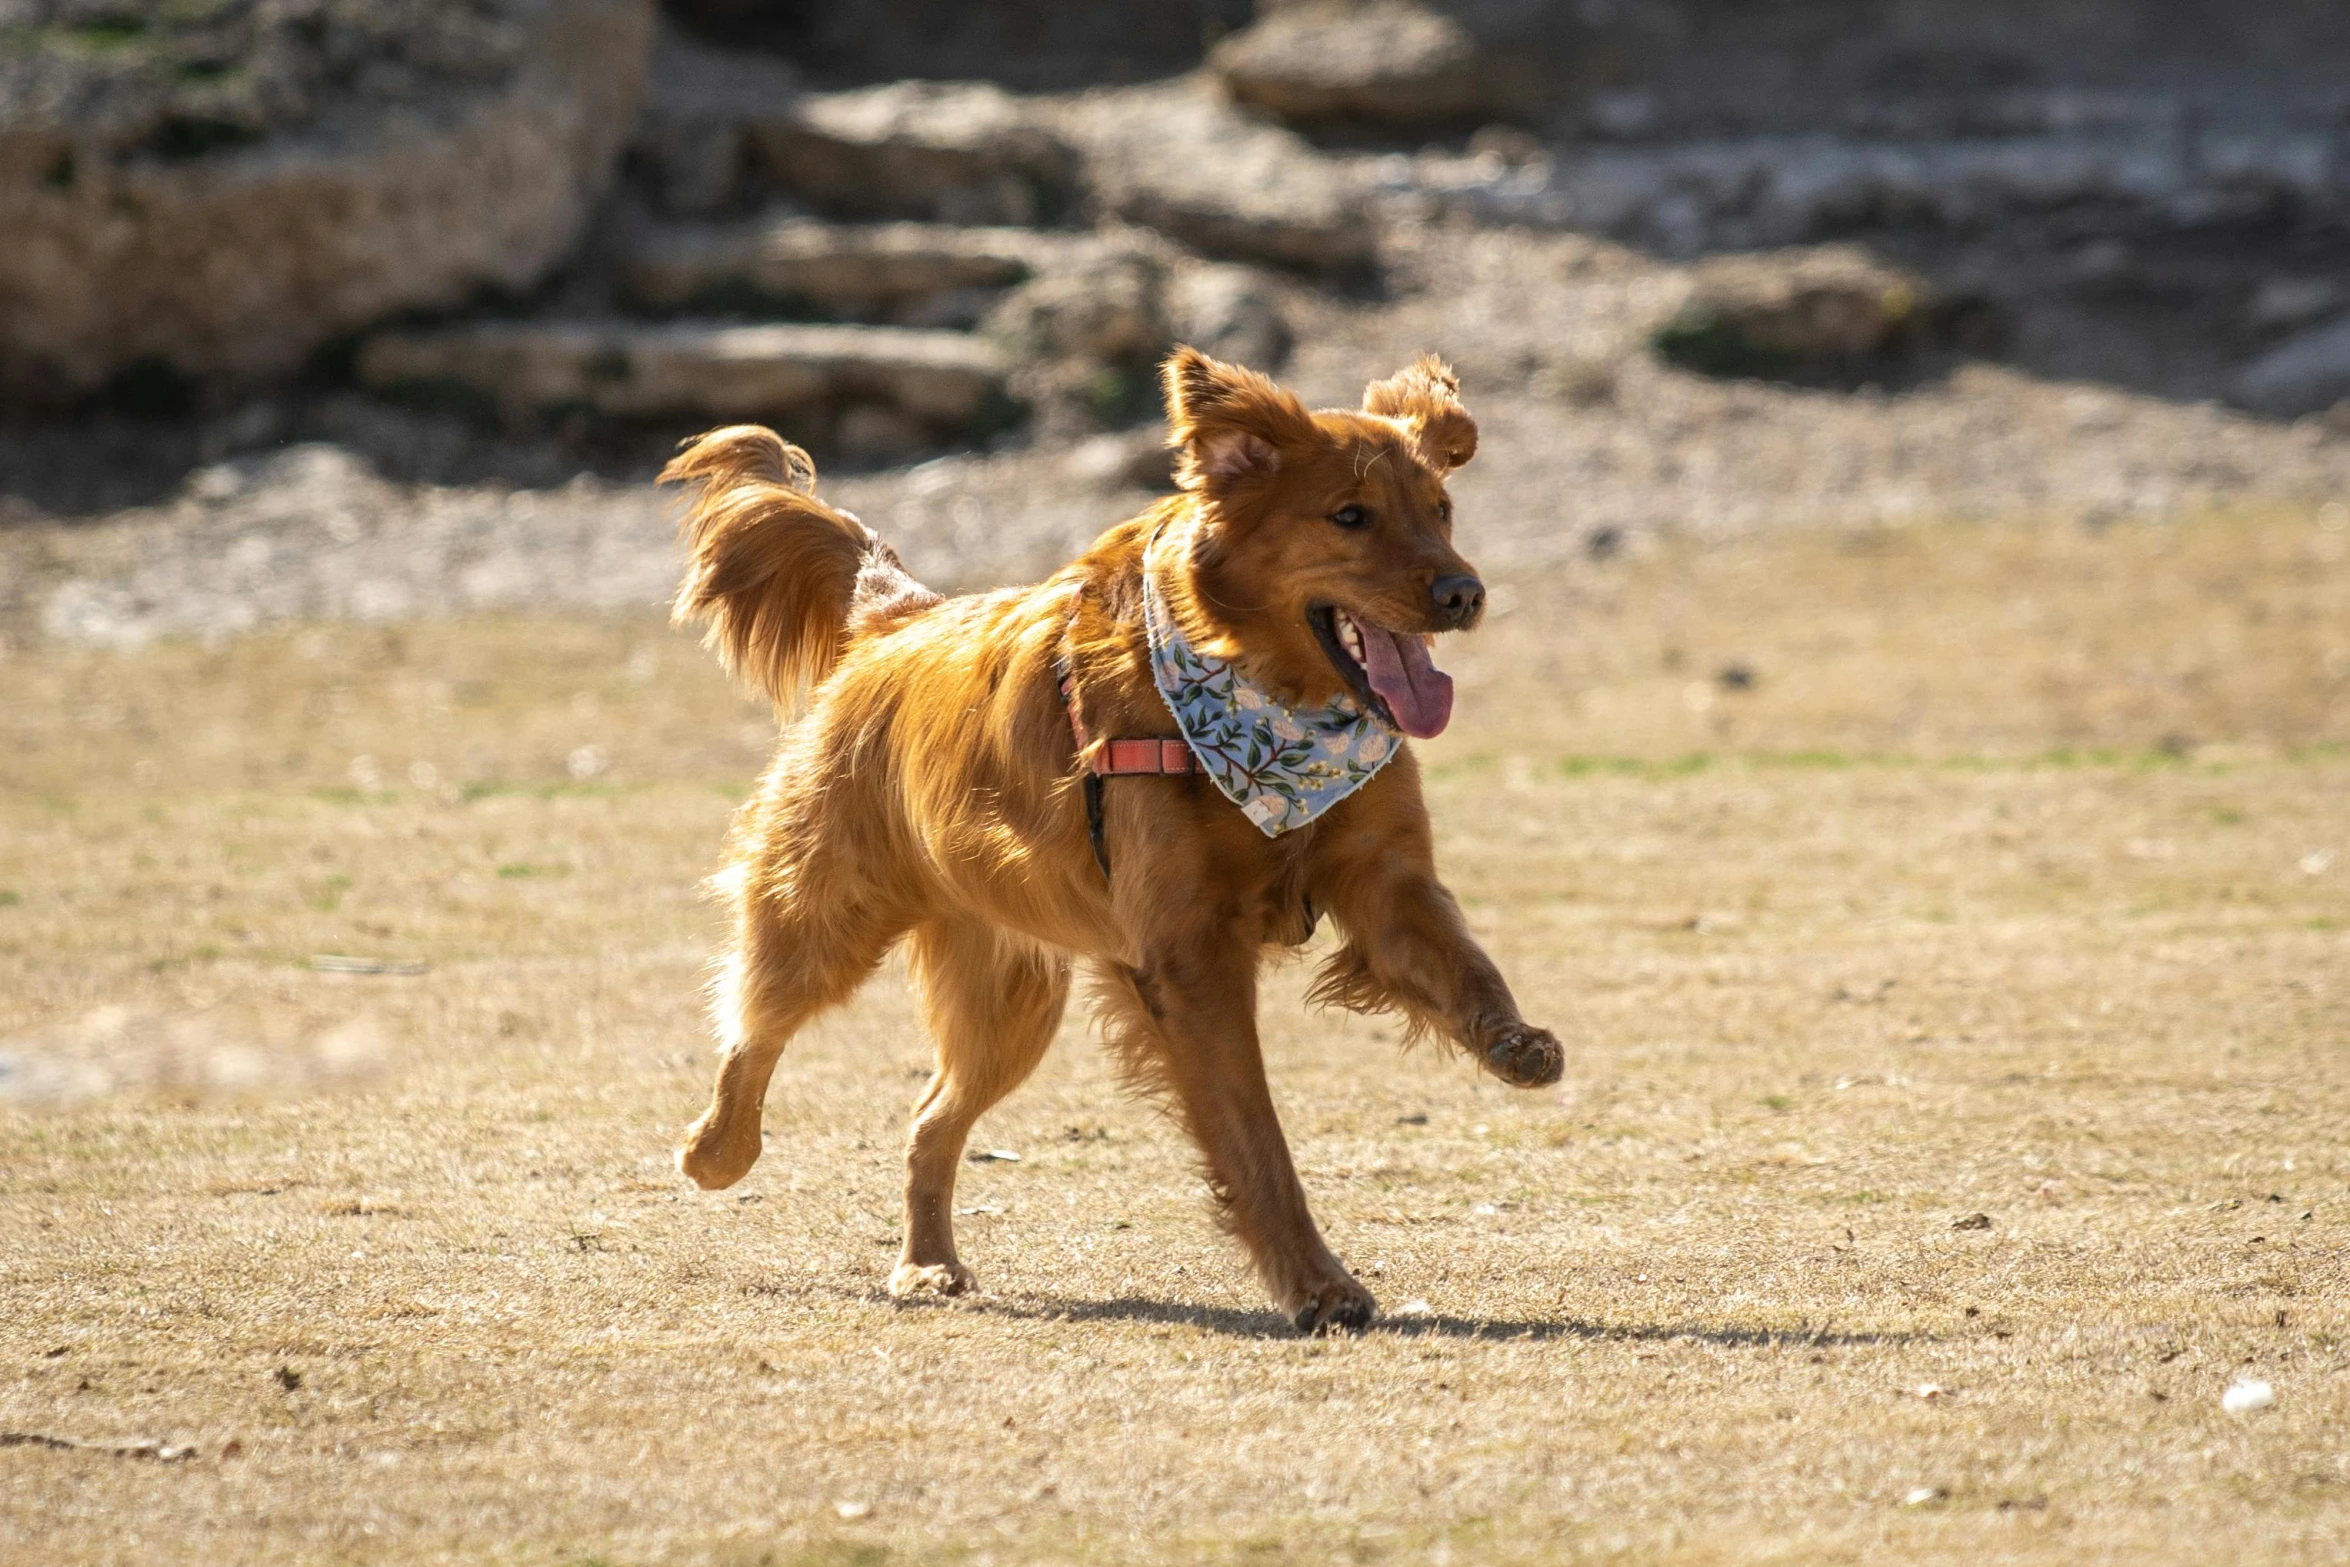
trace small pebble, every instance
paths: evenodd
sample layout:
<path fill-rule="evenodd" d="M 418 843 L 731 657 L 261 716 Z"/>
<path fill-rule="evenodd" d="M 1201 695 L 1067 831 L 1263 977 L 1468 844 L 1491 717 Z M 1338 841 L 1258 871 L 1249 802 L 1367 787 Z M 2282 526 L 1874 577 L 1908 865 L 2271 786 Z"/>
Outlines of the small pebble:
<path fill-rule="evenodd" d="M 1904 1495 L 1901 1505 L 1906 1508 L 1914 1508 L 1933 1504 L 1947 1499 L 1947 1492 L 1938 1487 L 1920 1486 L 1910 1490 Z"/>
<path fill-rule="evenodd" d="M 2229 1386 L 2224 1393 L 2221 1401 L 2224 1412 L 2239 1415 L 2271 1408 L 2275 1402 L 2274 1390 L 2268 1382 L 2254 1379 L 2241 1379 Z"/>

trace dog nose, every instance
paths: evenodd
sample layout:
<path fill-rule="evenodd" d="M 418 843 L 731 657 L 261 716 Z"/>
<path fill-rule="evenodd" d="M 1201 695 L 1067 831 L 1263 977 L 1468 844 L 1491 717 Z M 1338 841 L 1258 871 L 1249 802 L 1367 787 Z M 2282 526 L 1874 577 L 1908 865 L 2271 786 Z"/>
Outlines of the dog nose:
<path fill-rule="evenodd" d="M 1468 574 L 1453 574 L 1439 577 L 1431 584 L 1430 595 L 1437 615 L 1454 627 L 1464 627 L 1475 621 L 1481 612 L 1485 602 L 1485 590 L 1480 580 Z"/>

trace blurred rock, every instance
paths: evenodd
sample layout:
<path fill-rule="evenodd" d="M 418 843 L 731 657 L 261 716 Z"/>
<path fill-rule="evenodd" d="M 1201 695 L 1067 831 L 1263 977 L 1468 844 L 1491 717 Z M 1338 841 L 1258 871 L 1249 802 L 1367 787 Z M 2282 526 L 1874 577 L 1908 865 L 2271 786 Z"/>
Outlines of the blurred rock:
<path fill-rule="evenodd" d="M 658 310 L 735 307 L 822 315 L 838 319 L 970 326 L 1007 290 L 1041 271 L 1067 265 L 1099 244 L 1089 236 L 1000 228 L 968 228 L 912 223 L 848 225 L 807 218 L 752 225 L 658 230 L 647 236 L 622 266 L 622 280 L 633 302 Z"/>
<path fill-rule="evenodd" d="M 2277 276 L 2260 280 L 2247 303 L 2246 320 L 2255 330 L 2266 332 L 2293 330 L 2334 315 L 2350 302 L 2350 289 L 2335 279 Z"/>
<path fill-rule="evenodd" d="M 710 216 L 727 210 L 740 199 L 750 159 L 747 126 L 786 114 L 806 90 L 797 71 L 780 57 L 741 50 L 722 50 L 702 43 L 673 26 L 663 26 L 653 49 L 644 111 L 632 152 L 661 209 L 678 216 Z"/>
<path fill-rule="evenodd" d="M 946 223 L 1028 225 L 1056 221 L 1071 206 L 1078 185 L 1078 163 L 1072 150 L 1018 101 L 991 84 L 902 81 L 881 86 L 801 98 L 787 112 L 751 123 L 750 136 L 765 173 L 826 211 L 844 216 L 912 218 Z"/>
<path fill-rule="evenodd" d="M 192 380 L 254 381 L 291 371 L 319 344 L 399 308 L 453 304 L 486 287 L 525 288 L 572 245 L 638 113 L 652 31 L 651 0 L 487 0 L 469 8 L 393 0 L 316 12 L 263 7 L 210 31 L 134 30 L 118 49 L 75 49 L 72 21 L 0 53 L 0 348 L 0 401 L 63 403 L 108 385 L 162 407 L 187 400 Z"/>
<path fill-rule="evenodd" d="M 1218 44 L 1208 62 L 1234 99 L 1298 125 L 1354 124 L 1409 127 L 1507 116 L 1525 106 L 1525 93 L 1515 90 L 1508 73 L 1481 58 L 1476 38 L 1455 18 L 1403 0 L 1380 0 L 1358 5 L 1325 0 L 1321 3 L 1284 7 Z"/>
<path fill-rule="evenodd" d="M 1188 84 L 1090 93 L 1070 107 L 1061 124 L 1084 155 L 1091 198 L 1100 211 L 1159 230 L 1211 256 L 1268 263 L 1318 273 L 1343 274 L 1365 270 L 1374 258 L 1374 234 L 1361 191 L 1343 167 L 1288 131 L 1248 119 L 1214 91 Z"/>
<path fill-rule="evenodd" d="M 2234 388 L 2237 401 L 2262 412 L 2287 416 L 2323 411 L 2350 397 L 2350 315 L 2298 334 L 2249 364 L 2238 378 Z"/>
<path fill-rule="evenodd" d="M 1694 269 L 1690 297 L 1651 337 L 1659 355 L 1683 367 L 1714 375 L 1774 375 L 1806 367 L 1845 365 L 1916 350 L 1942 339 L 1953 311 L 1921 277 L 1882 263 L 1855 248 L 1838 246 L 1808 251 L 1718 258 Z"/>
<path fill-rule="evenodd" d="M 1173 342 L 1163 299 L 1164 272 L 1155 258 L 1138 253 L 1112 251 L 1076 268 L 1039 278 L 1013 291 L 983 324 L 983 331 L 1021 359 L 1078 359 L 1097 365 L 1140 366 L 1155 364 Z"/>
<path fill-rule="evenodd" d="M 1098 435 L 1077 443 L 1068 453 L 1065 466 L 1070 478 L 1107 492 L 1131 487 L 1161 491 L 1173 489 L 1173 454 L 1166 444 L 1167 431 L 1163 423 L 1136 429 Z"/>
<path fill-rule="evenodd" d="M 2203 141 L 2182 132 L 2195 118 L 2187 104 L 2151 94 L 2112 123 L 2078 123 L 2063 111 L 2080 106 L 2056 95 L 2047 128 L 2030 133 L 1933 137 L 1829 134 L 1693 135 L 1641 145 L 1584 144 L 1527 169 L 1473 159 L 1401 161 L 1388 189 L 1409 192 L 1434 209 L 1482 221 L 1603 233 L 1672 254 L 1789 244 L 1887 221 L 1975 229 L 2052 213 L 2101 211 L 2192 228 L 2343 210 L 2346 186 L 2336 130 L 2283 116 Z"/>
<path fill-rule="evenodd" d="M 1164 297 L 1166 270 L 1161 257 L 1141 249 L 1110 244 L 1075 267 L 1043 275 L 1011 292 L 983 323 L 981 330 L 1018 365 L 1011 379 L 1012 392 L 1033 413 L 1032 436 L 1045 445 L 1080 438 L 1091 431 L 1127 425 L 1159 408 L 1156 366 L 1173 342 Z"/>
<path fill-rule="evenodd" d="M 391 395 L 476 406 L 519 424 L 548 411 L 583 409 L 618 418 L 782 419 L 824 431 L 849 410 L 872 405 L 931 437 L 970 431 L 1005 393 L 1005 361 L 989 342 L 966 334 L 875 326 L 651 324 L 622 321 L 494 321 L 435 331 L 378 333 L 364 344 L 357 367 L 364 384 Z"/>
<path fill-rule="evenodd" d="M 1286 361 L 1292 344 L 1292 332 L 1280 306 L 1276 283 L 1254 268 L 1233 264 L 1210 264 L 1186 268 L 1177 274 L 1168 291 L 1168 311 L 1173 337 L 1219 359 L 1267 372 L 1277 371 Z"/>

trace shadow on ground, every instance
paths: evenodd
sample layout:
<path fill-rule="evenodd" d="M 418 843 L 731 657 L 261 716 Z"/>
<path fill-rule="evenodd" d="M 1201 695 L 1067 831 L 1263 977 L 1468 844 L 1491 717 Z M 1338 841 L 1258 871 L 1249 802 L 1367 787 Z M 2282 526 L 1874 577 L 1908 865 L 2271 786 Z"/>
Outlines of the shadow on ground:
<path fill-rule="evenodd" d="M 1472 1340 L 1651 1342 L 1691 1341 L 1744 1348 L 1821 1348 L 1925 1342 L 1932 1334 L 1842 1331 L 1830 1328 L 1742 1329 L 1695 1323 L 1612 1323 L 1571 1316 L 1552 1318 L 1476 1318 L 1433 1314 L 1378 1317 L 1363 1333 L 1396 1337 Z M 891 1300 L 900 1309 L 950 1309 L 1019 1320 L 1072 1322 L 1124 1322 L 1188 1326 L 1227 1337 L 1269 1339 L 1300 1337 L 1288 1321 L 1276 1312 L 1204 1306 L 1139 1297 L 1086 1300 L 1026 1293 L 1009 1297 L 983 1295 L 952 1301 L 940 1299 Z"/>

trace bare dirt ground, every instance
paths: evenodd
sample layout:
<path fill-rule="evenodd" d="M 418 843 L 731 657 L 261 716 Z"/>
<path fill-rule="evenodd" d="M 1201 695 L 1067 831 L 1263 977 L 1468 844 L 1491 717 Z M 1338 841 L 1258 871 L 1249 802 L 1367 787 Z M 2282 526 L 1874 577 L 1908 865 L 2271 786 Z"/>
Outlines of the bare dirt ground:
<path fill-rule="evenodd" d="M 778 1075 L 768 1156 L 739 1189 L 694 1193 L 667 1162 L 710 1064 L 694 998 L 716 922 L 694 890 L 772 727 L 657 619 L 552 615 L 305 624 L 125 651 L 16 639 L 0 680 L 0 1433 L 172 1447 L 143 1458 L 11 1438 L 0 1451 L 0 1554 L 13 1561 L 984 1562 L 988 1561 L 2317 1562 L 2350 1557 L 2350 1295 L 2342 1053 L 2350 1010 L 2350 513 L 2281 503 L 2146 522 L 1914 523 L 1628 540 L 1605 558 L 1497 572 L 1497 618 L 1460 646 L 1462 726 L 1427 750 L 1443 863 L 1530 1010 L 1575 1042 L 1560 1089 L 1514 1095 L 1377 1022 L 1304 1015 L 1299 968 L 1276 974 L 1264 1008 L 1274 1082 L 1320 1217 L 1387 1313 L 1359 1337 L 1293 1338 L 1211 1228 L 1179 1134 L 1124 1096 L 1075 1020 L 1037 1078 L 981 1126 L 957 1202 L 980 1299 L 902 1309 L 880 1293 L 897 1235 L 898 1145 L 927 1050 L 894 975 L 797 1044 Z M 2274 1386 L 2273 1410 L 2227 1415 L 2220 1394 L 2246 1375 Z M 382 960 L 384 973 L 320 972 L 317 955 Z"/>

